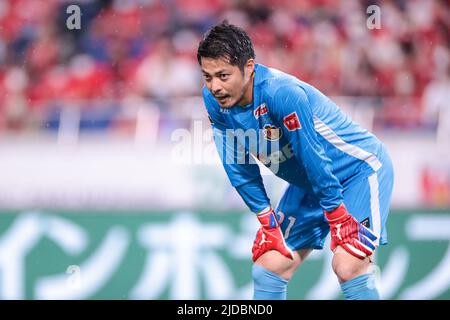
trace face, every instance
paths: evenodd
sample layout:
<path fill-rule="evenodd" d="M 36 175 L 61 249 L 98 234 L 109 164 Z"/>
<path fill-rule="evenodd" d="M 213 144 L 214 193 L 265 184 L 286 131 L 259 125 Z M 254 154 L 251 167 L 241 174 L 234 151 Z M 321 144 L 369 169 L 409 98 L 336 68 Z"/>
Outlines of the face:
<path fill-rule="evenodd" d="M 254 60 L 249 58 L 249 60 L 244 68 L 244 75 L 241 71 L 238 66 L 231 65 L 226 59 L 222 58 L 217 59 L 207 58 L 201 58 L 201 66 L 205 83 L 206 86 L 216 99 L 222 108 L 230 108 L 237 104 L 242 105 L 246 105 L 252 101 L 252 76 L 254 69 Z"/>

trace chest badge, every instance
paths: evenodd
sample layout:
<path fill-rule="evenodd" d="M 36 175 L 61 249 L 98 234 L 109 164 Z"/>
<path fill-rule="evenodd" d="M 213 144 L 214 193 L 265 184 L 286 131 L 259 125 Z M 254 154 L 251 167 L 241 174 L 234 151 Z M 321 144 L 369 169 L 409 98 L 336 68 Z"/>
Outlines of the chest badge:
<path fill-rule="evenodd" d="M 301 129 L 301 125 L 296 112 L 294 112 L 284 117 L 283 122 L 285 126 L 289 131 L 293 131 L 299 129 Z"/>
<path fill-rule="evenodd" d="M 277 128 L 277 127 L 271 124 L 265 124 L 263 128 L 264 139 L 271 141 L 276 141 L 280 139 L 283 133 L 281 129 L 282 128 Z"/>

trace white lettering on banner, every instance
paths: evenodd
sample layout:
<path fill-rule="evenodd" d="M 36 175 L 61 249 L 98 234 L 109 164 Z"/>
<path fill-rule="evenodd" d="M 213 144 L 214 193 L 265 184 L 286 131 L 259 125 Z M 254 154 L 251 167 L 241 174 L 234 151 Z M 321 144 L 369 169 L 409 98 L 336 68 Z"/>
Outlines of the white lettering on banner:
<path fill-rule="evenodd" d="M 0 239 L 0 298 L 7 299 L 25 299 L 24 289 L 25 269 L 25 260 L 26 256 L 40 240 L 44 235 L 55 242 L 66 252 L 73 254 L 78 254 L 86 247 L 86 235 L 83 229 L 70 222 L 59 217 L 45 215 L 38 212 L 29 212 L 21 215 L 16 219 L 8 230 Z"/>
<path fill-rule="evenodd" d="M 167 291 L 170 299 L 227 299 L 231 298 L 251 299 L 253 286 L 250 275 L 247 283 L 237 287 L 234 275 L 218 251 L 225 252 L 232 260 L 250 263 L 251 247 L 258 224 L 251 213 L 243 215 L 240 224 L 240 232 L 235 235 L 227 224 L 221 221 L 215 222 L 201 221 L 194 213 L 182 212 L 173 214 L 173 219 L 159 223 L 145 223 L 139 227 L 137 235 L 138 245 L 147 252 L 140 274 L 118 274 L 119 267 L 127 263 L 126 256 L 133 241 L 126 226 L 115 225 L 109 226 L 103 239 L 93 249 L 86 229 L 67 218 L 38 212 L 25 212 L 16 216 L 0 237 L 0 299 L 86 299 L 103 294 L 102 290 L 114 276 L 138 280 L 129 286 L 120 298 L 143 299 L 158 299 Z M 440 248 L 433 257 L 437 261 L 434 269 L 429 268 L 421 279 L 414 275 L 413 265 L 421 253 L 435 243 L 441 246 L 450 240 L 450 216 L 426 214 L 409 216 L 404 227 L 406 239 L 421 245 L 409 247 L 405 241 L 390 250 L 382 269 L 377 269 L 381 280 L 378 287 L 382 299 L 434 299 L 447 294 L 450 288 L 450 248 L 448 244 L 443 258 L 438 256 Z M 50 275 L 39 275 L 32 279 L 27 278 L 29 270 L 37 262 L 27 259 L 32 253 L 34 258 L 43 238 L 49 240 L 64 252 L 73 264 L 73 257 L 88 253 L 88 258 L 73 265 L 67 264 L 60 272 Z M 328 238 L 323 251 L 313 251 L 307 261 L 321 261 L 323 270 L 313 274 L 318 277 L 314 284 L 305 294 L 306 299 L 334 299 L 340 296 L 339 284 L 331 267 L 332 256 Z M 29 297 L 25 291 L 25 279 L 34 283 Z M 39 261 L 44 267 L 54 261 Z M 61 263 L 55 259 L 56 266 Z"/>
<path fill-rule="evenodd" d="M 113 226 L 108 232 L 100 245 L 91 255 L 87 260 L 80 264 L 80 270 L 83 270 L 83 283 L 79 286 L 67 286 L 67 277 L 66 273 L 44 277 L 37 280 L 35 297 L 38 299 L 85 299 L 95 294 L 100 288 L 106 284 L 123 261 L 130 242 L 127 230 L 120 226 Z"/>
<path fill-rule="evenodd" d="M 419 282 L 405 289 L 400 296 L 400 298 L 409 300 L 412 299 L 430 300 L 438 296 L 450 288 L 450 245 L 449 245 L 444 257 L 435 268 L 431 271 Z M 416 241 L 443 240 L 450 241 L 450 217 L 428 215 L 426 216 L 415 216 L 408 221 L 405 230 L 409 238 Z"/>
<path fill-rule="evenodd" d="M 387 262 L 384 266 L 380 276 L 381 280 L 380 283 L 379 292 L 381 299 L 391 299 L 398 290 L 405 279 L 410 263 L 409 254 L 407 248 L 403 246 L 399 246 L 392 251 Z"/>
<path fill-rule="evenodd" d="M 0 239 L 0 299 L 25 299 L 24 289 L 25 269 L 25 260 L 26 256 L 32 249 L 35 244 L 39 241 L 42 231 L 40 227 L 39 215 L 35 213 L 21 216 L 15 220 L 13 224 Z"/>
<path fill-rule="evenodd" d="M 232 297 L 235 289 L 233 278 L 225 263 L 213 251 L 225 247 L 228 239 L 233 239 L 228 228 L 220 224 L 210 223 L 202 224 L 196 219 L 194 214 L 188 213 L 181 213 L 171 223 L 143 225 L 138 233 L 138 238 L 141 245 L 148 250 L 148 255 L 143 272 L 136 285 L 131 291 L 130 295 L 131 299 L 154 299 L 160 296 L 163 290 L 170 284 L 170 299 L 200 299 L 200 281 L 198 270 L 204 272 L 206 291 L 210 299 L 227 299 Z"/>

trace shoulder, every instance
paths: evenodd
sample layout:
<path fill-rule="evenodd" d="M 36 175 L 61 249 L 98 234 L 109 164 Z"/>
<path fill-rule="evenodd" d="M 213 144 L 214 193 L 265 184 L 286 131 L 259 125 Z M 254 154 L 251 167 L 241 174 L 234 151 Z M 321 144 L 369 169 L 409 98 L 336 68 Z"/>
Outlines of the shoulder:
<path fill-rule="evenodd" d="M 256 84 L 262 95 L 264 99 L 269 101 L 273 103 L 282 98 L 286 96 L 295 95 L 306 97 L 307 92 L 308 88 L 308 84 L 307 84 L 294 76 L 274 68 L 269 68 L 262 65 L 258 65 L 258 70 L 261 74 Z"/>
<path fill-rule="evenodd" d="M 295 111 L 300 111 L 311 108 L 311 104 L 308 95 L 308 93 L 302 85 L 298 83 L 293 83 L 289 82 L 277 86 L 275 90 L 273 90 L 271 97 L 268 99 L 269 103 L 272 107 L 271 109 L 272 113 L 276 116 L 283 116 L 288 113 Z"/>

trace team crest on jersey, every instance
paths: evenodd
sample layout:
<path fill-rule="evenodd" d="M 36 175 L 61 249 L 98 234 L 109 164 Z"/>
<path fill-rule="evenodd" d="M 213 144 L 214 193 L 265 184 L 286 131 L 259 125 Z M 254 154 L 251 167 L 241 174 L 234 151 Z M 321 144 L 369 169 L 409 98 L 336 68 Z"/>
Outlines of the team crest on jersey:
<path fill-rule="evenodd" d="M 268 109 L 265 103 L 263 103 L 257 107 L 254 111 L 254 115 L 257 120 L 260 116 L 261 116 L 268 113 Z"/>
<path fill-rule="evenodd" d="M 284 117 L 283 122 L 286 128 L 290 131 L 295 131 L 293 130 L 301 129 L 301 125 L 296 112 L 294 112 Z"/>
<path fill-rule="evenodd" d="M 281 128 L 279 128 L 271 124 L 265 124 L 263 128 L 264 139 L 271 141 L 276 141 L 280 139 L 282 135 L 282 131 Z"/>

